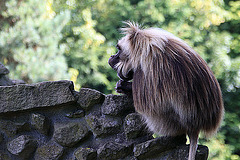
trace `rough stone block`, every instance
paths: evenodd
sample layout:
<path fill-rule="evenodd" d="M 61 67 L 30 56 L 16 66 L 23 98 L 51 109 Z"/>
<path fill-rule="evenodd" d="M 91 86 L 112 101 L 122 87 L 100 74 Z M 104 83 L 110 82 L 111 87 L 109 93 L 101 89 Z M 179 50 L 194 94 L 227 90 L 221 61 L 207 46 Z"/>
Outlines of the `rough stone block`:
<path fill-rule="evenodd" d="M 77 103 L 78 102 L 82 108 L 86 111 L 90 110 L 93 105 L 97 104 L 102 103 L 105 97 L 105 95 L 98 91 L 91 89 L 85 88 L 81 88 L 81 90 L 77 93 L 76 94 L 77 98 L 78 97 Z"/>
<path fill-rule="evenodd" d="M 130 153 L 131 155 L 132 149 L 132 145 L 125 145 L 114 142 L 108 142 L 106 143 L 97 150 L 98 158 L 102 160 L 114 160 L 121 159 L 129 155 Z"/>
<path fill-rule="evenodd" d="M 81 147 L 77 149 L 74 153 L 75 159 L 78 160 L 96 160 L 97 158 L 97 151 L 95 149 L 91 148 L 83 148 Z"/>
<path fill-rule="evenodd" d="M 63 147 L 56 143 L 52 141 L 51 141 L 46 144 L 43 144 L 45 145 L 39 147 L 36 151 L 34 159 L 37 160 L 57 160 L 62 156 L 64 149 Z"/>
<path fill-rule="evenodd" d="M 137 159 L 141 160 L 145 160 L 145 159 L 153 157 L 157 153 L 159 153 L 167 151 L 171 149 L 173 149 L 180 145 L 182 145 L 186 143 L 186 137 L 184 134 L 183 136 L 169 137 L 161 137 L 150 140 L 136 145 L 134 148 L 133 153 L 134 151 L 134 156 L 138 158 Z"/>
<path fill-rule="evenodd" d="M 14 84 L 11 79 L 10 79 L 5 75 L 8 74 L 9 74 L 9 70 L 0 62 L 0 86 L 9 86 L 14 85 Z"/>
<path fill-rule="evenodd" d="M 0 75 L 0 86 L 10 86 L 15 84 L 5 75 Z"/>
<path fill-rule="evenodd" d="M 103 116 L 96 114 L 93 113 L 85 117 L 87 123 L 91 129 L 95 137 L 99 137 L 99 136 L 103 137 L 110 134 L 118 133 L 120 130 L 122 123 L 121 119 L 109 117 Z"/>
<path fill-rule="evenodd" d="M 49 126 L 50 126 L 45 116 L 41 115 L 42 114 L 33 113 L 31 116 L 31 124 L 33 127 L 34 128 L 39 132 L 43 134 L 47 135 L 49 130 Z"/>
<path fill-rule="evenodd" d="M 88 128 L 83 124 L 79 123 L 69 123 L 65 125 L 60 127 L 55 127 L 54 135 L 53 136 L 56 142 L 63 146 L 65 146 L 69 147 L 73 146 L 86 137 L 88 137 L 87 136 L 89 132 Z"/>
<path fill-rule="evenodd" d="M 46 107 L 58 105 L 76 101 L 72 93 L 73 89 L 73 83 L 70 81 L 56 81 L 54 82 L 45 82 L 29 85 L 22 85 L 6 86 L 4 87 L 0 86 L 0 113 L 23 110 L 42 107 Z"/>
<path fill-rule="evenodd" d="M 111 95 L 107 95 L 103 104 L 101 108 L 103 114 L 107 115 L 111 115 L 115 116 L 117 115 L 121 115 L 127 111 L 131 110 L 134 111 L 133 102 L 133 100 L 127 96 L 125 95 L 115 95 L 109 94 Z"/>
<path fill-rule="evenodd" d="M 9 73 L 9 71 L 0 61 L 0 75 L 5 75 Z"/>
<path fill-rule="evenodd" d="M 19 155 L 19 156 L 27 159 L 31 154 L 32 154 L 33 150 L 34 152 L 37 146 L 37 142 L 31 137 L 26 135 L 21 135 L 23 136 L 20 136 L 14 139 L 7 144 L 7 148 L 9 152 L 15 155 Z"/>
<path fill-rule="evenodd" d="M 26 82 L 22 80 L 12 80 L 13 85 L 26 84 Z"/>
<path fill-rule="evenodd" d="M 164 160 L 168 159 L 181 160 L 188 160 L 189 149 L 189 145 L 183 145 L 179 146 L 175 149 L 167 151 L 168 152 L 161 153 L 161 155 L 156 158 L 151 158 L 148 160 Z M 208 156 L 208 148 L 205 146 L 199 145 L 197 150 L 195 160 L 207 160 Z"/>

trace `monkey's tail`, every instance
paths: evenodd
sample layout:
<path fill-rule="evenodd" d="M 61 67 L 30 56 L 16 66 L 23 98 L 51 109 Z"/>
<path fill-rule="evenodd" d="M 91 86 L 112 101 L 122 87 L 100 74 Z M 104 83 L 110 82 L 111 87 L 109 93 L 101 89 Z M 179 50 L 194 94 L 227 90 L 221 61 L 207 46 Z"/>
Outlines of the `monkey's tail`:
<path fill-rule="evenodd" d="M 188 160 L 195 160 L 196 153 L 198 145 L 197 142 L 198 144 L 198 138 L 199 132 L 190 132 L 192 133 L 188 133 L 189 138 L 190 142 L 189 155 Z"/>

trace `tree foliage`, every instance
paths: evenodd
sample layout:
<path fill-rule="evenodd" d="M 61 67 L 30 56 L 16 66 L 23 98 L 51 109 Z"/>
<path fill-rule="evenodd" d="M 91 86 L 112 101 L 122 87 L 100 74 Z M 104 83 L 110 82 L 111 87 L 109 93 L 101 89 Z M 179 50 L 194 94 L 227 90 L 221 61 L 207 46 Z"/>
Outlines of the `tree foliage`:
<path fill-rule="evenodd" d="M 62 37 L 61 32 L 62 29 L 69 20 L 69 15 L 67 12 L 54 16 L 52 12 L 47 12 L 47 7 L 50 7 L 47 1 L 30 0 L 24 1 L 9 0 L 5 4 L 6 10 L 1 10 L 2 20 L 2 26 L 0 32 L 0 60 L 4 62 L 4 64 L 8 66 L 11 71 L 11 77 L 23 79 L 27 82 L 36 82 L 46 80 L 54 80 L 66 78 L 68 77 L 67 69 L 67 65 L 63 54 L 64 50 L 63 46 L 59 46 L 58 43 Z"/>
<path fill-rule="evenodd" d="M 27 80 L 29 82 L 35 82 L 45 80 L 55 80 L 64 78 L 70 75 L 70 79 L 74 81 L 76 89 L 83 87 L 88 87 L 97 89 L 107 94 L 113 92 L 115 84 L 118 80 L 115 72 L 107 65 L 108 57 L 116 52 L 115 45 L 118 39 L 122 36 L 119 32 L 119 28 L 123 26 L 122 21 L 130 20 L 135 21 L 147 27 L 158 27 L 166 30 L 185 40 L 191 46 L 204 58 L 211 68 L 219 81 L 222 88 L 226 112 L 224 122 L 220 131 L 217 137 L 209 141 L 201 140 L 201 143 L 207 144 L 210 148 L 210 159 L 239 159 L 240 151 L 240 124 L 239 120 L 240 114 L 240 40 L 240 2 L 232 0 L 54 0 L 46 0 L 42 1 L 32 0 L 4 0 L 0 2 L 0 23 L 2 27 L 0 29 L 0 60 L 10 68 L 13 77 Z"/>

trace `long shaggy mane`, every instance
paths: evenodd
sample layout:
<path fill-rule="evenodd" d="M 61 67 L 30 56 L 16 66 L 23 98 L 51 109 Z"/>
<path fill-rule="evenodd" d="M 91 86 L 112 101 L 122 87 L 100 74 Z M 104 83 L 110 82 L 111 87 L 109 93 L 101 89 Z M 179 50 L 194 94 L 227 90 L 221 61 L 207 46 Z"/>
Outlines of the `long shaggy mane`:
<path fill-rule="evenodd" d="M 172 135 L 174 132 L 176 135 L 190 132 L 192 130 L 203 131 L 207 137 L 216 133 L 222 119 L 224 111 L 220 87 L 211 70 L 203 59 L 190 47 L 182 40 L 168 32 L 158 28 L 154 28 L 142 29 L 138 24 L 130 22 L 126 22 L 126 27 L 121 29 L 126 36 L 121 39 L 118 44 L 122 46 L 124 60 L 118 64 L 118 68 L 126 75 L 132 68 L 134 70 L 133 83 L 133 93 L 134 105 L 137 111 L 142 114 L 145 118 L 150 129 L 155 132 L 166 135 Z"/>

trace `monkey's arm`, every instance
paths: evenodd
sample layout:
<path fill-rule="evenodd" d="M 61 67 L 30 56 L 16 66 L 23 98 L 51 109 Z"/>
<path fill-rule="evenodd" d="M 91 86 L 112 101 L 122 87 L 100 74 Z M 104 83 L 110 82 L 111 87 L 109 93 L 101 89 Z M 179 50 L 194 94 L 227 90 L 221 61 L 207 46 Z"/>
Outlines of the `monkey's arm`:
<path fill-rule="evenodd" d="M 124 93 L 122 94 L 132 95 L 132 82 L 128 82 L 123 80 L 119 80 L 116 84 L 116 88 L 115 88 L 118 93 Z"/>

